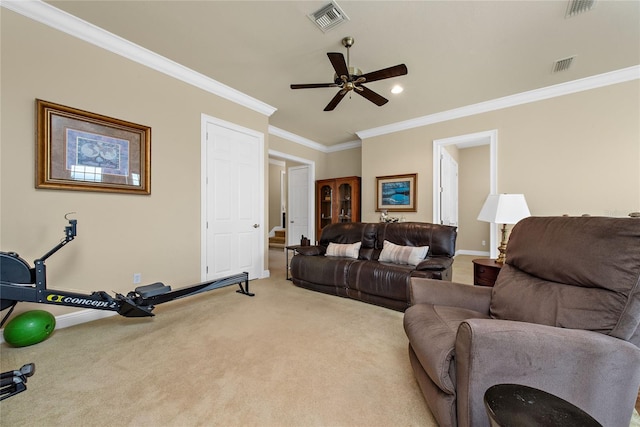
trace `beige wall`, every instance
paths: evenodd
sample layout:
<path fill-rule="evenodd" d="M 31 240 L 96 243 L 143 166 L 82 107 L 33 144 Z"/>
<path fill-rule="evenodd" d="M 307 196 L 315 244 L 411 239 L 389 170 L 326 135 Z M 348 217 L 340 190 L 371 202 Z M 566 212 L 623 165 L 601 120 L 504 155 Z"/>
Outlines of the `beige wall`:
<path fill-rule="evenodd" d="M 640 208 L 640 80 L 623 83 L 519 106 L 367 139 L 363 141 L 362 157 L 363 203 L 363 221 L 375 221 L 379 217 L 375 210 L 375 176 L 418 172 L 418 213 L 405 215 L 408 220 L 432 221 L 432 146 L 433 140 L 498 129 L 498 191 L 508 193 L 524 193 L 533 215 L 589 214 L 596 215 L 624 216 Z M 463 244 L 467 237 L 459 236 Z"/>
<path fill-rule="evenodd" d="M 280 227 L 282 222 L 281 217 L 281 204 L 282 190 L 281 185 L 282 177 L 282 173 L 286 171 L 286 164 L 284 165 L 274 164 L 270 162 L 269 165 L 269 189 L 268 194 L 269 206 L 268 231 L 271 231 L 275 227 Z M 284 195 L 286 198 L 286 174 L 284 177 Z"/>
<path fill-rule="evenodd" d="M 355 148 L 353 149 L 345 150 L 329 153 L 326 156 L 326 173 L 321 177 L 316 178 L 318 179 L 324 179 L 354 176 L 361 176 L 362 171 L 361 164 L 361 160 L 362 152 L 361 148 Z"/>
<path fill-rule="evenodd" d="M 200 242 L 201 238 L 200 197 L 201 113 L 265 133 L 265 151 L 268 146 L 268 117 L 208 93 L 99 48 L 3 9 L 1 16 L 2 46 L 1 105 L 2 117 L 0 190 L 0 250 L 17 252 L 30 263 L 57 243 L 63 235 L 65 213 L 75 210 L 78 221 L 78 238 L 48 260 L 49 286 L 55 288 L 127 292 L 133 288 L 133 273 L 142 273 L 142 283 L 160 281 L 179 287 L 200 281 Z M 149 126 L 152 130 L 152 194 L 147 196 L 34 189 L 34 158 L 35 98 L 42 99 Z M 69 311 L 49 306 L 54 314 Z M 265 182 L 268 171 L 265 154 Z"/>
<path fill-rule="evenodd" d="M 459 161 L 459 235 L 457 241 L 457 249 L 476 252 L 489 252 L 490 232 L 489 223 L 477 221 L 477 217 L 486 198 L 490 191 L 489 171 L 490 167 L 489 158 L 489 145 L 458 149 Z M 485 246 L 481 245 L 484 240 Z"/>
<path fill-rule="evenodd" d="M 2 121 L 0 153 L 0 251 L 17 251 L 31 263 L 61 239 L 66 212 L 75 211 L 79 222 L 77 239 L 48 261 L 51 287 L 126 292 L 132 288 L 132 273 L 141 273 L 143 283 L 162 281 L 177 287 L 200 281 L 200 122 L 202 113 L 265 133 L 265 150 L 272 149 L 315 162 L 316 179 L 354 175 L 362 176 L 362 221 L 378 221 L 375 205 L 375 176 L 418 172 L 418 212 L 404 214 L 407 220 L 432 221 L 432 140 L 494 129 L 498 129 L 498 191 L 525 193 L 533 215 L 582 214 L 621 216 L 640 209 L 640 85 L 639 80 L 364 140 L 361 148 L 326 154 L 268 134 L 268 117 L 188 85 L 116 55 L 3 9 L 1 14 L 2 50 L 1 101 Z M 144 196 L 34 189 L 34 100 L 39 98 L 152 127 L 152 195 Z M 472 247 L 479 237 L 461 236 L 459 241 Z M 268 191 L 268 161 L 265 153 L 265 191 Z M 461 231 L 473 227 L 471 218 L 461 225 Z M 481 200 L 486 196 L 473 189 L 468 191 Z M 463 150 L 459 151 L 460 163 L 468 164 Z M 460 202 L 463 208 L 470 196 Z"/>

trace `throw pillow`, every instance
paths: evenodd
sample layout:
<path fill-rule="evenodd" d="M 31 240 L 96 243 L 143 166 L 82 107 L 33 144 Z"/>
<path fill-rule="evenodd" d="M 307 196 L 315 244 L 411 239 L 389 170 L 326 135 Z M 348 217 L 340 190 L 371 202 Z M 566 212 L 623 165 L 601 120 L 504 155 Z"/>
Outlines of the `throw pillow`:
<path fill-rule="evenodd" d="M 361 242 L 350 244 L 345 244 L 329 243 L 325 256 L 330 256 L 347 257 L 355 259 L 358 259 Z"/>
<path fill-rule="evenodd" d="M 397 264 L 406 264 L 415 266 L 423 260 L 427 255 L 429 246 L 424 246 L 418 247 L 397 245 L 386 240 L 383 243 L 383 248 L 379 257 L 379 261 L 384 262 L 389 262 Z"/>

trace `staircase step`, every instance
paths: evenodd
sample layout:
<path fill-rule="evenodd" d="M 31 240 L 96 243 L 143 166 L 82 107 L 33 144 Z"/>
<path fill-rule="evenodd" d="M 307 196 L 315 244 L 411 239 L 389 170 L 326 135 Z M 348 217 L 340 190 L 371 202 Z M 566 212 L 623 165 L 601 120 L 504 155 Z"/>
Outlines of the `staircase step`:
<path fill-rule="evenodd" d="M 275 232 L 275 236 L 273 237 L 269 237 L 269 247 L 272 248 L 284 248 L 286 245 L 286 231 L 284 230 L 276 230 Z"/>

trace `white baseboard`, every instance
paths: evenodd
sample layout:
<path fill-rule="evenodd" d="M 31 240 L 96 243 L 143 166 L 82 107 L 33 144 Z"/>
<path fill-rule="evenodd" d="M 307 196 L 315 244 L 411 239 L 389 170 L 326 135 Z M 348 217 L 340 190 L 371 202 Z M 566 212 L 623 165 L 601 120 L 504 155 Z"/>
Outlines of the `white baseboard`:
<path fill-rule="evenodd" d="M 455 255 L 465 255 L 480 256 L 484 256 L 488 257 L 490 256 L 490 252 L 479 251 L 465 250 L 459 250 L 455 252 Z"/>
<path fill-rule="evenodd" d="M 117 315 L 117 313 L 113 311 L 104 311 L 88 309 L 56 316 L 56 324 L 55 329 L 61 329 L 92 321 Z M 3 328 L 0 332 L 0 344 L 5 342 L 3 334 L 4 330 Z"/>

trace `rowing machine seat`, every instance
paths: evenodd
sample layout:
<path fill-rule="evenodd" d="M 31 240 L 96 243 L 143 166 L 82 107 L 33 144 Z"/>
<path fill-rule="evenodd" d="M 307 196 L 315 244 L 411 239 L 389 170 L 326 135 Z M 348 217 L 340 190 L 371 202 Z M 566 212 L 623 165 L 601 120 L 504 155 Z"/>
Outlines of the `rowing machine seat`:
<path fill-rule="evenodd" d="M 148 298 L 159 295 L 165 294 L 171 291 L 171 287 L 160 282 L 155 283 L 135 288 L 135 292 L 143 298 Z"/>

